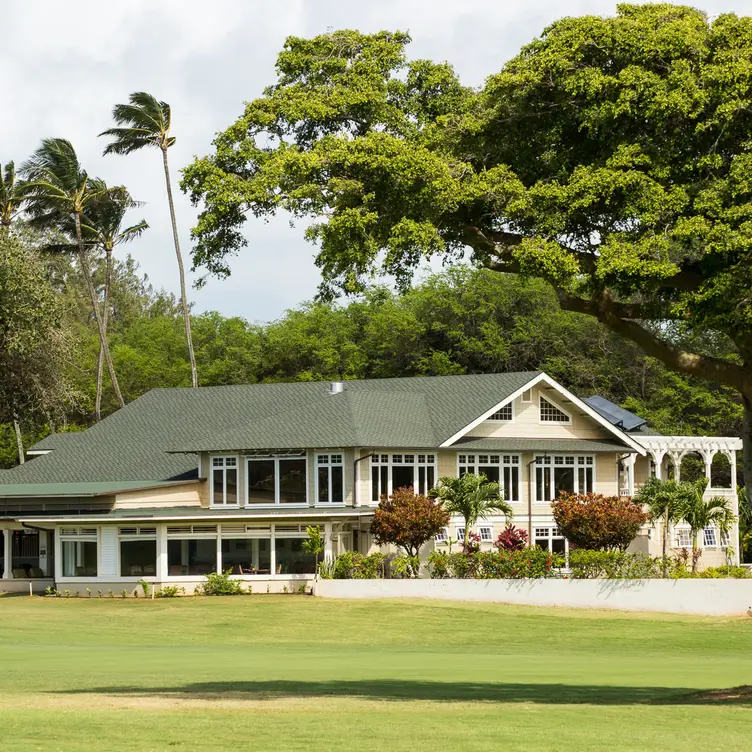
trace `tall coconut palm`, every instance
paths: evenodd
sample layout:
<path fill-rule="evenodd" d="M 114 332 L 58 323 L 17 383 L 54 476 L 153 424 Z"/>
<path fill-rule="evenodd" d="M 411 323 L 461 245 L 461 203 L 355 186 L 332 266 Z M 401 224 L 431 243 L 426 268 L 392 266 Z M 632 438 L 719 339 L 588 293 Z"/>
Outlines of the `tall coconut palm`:
<path fill-rule="evenodd" d="M 105 254 L 105 281 L 102 318 L 106 336 L 108 331 L 113 264 L 113 256 L 115 247 L 133 240 L 140 236 L 149 226 L 144 219 L 126 228 L 122 227 L 125 215 L 131 209 L 138 207 L 142 204 L 134 200 L 126 188 L 122 186 L 109 189 L 103 181 L 92 181 L 95 190 L 101 194 L 102 198 L 91 203 L 82 219 L 82 229 L 86 243 L 99 248 Z M 97 386 L 95 406 L 95 416 L 97 422 L 101 419 L 101 408 L 103 384 L 104 351 L 100 346 L 97 369 Z"/>
<path fill-rule="evenodd" d="M 682 519 L 682 502 L 683 498 L 681 486 L 672 480 L 663 481 L 655 477 L 650 477 L 634 497 L 632 501 L 645 505 L 653 522 L 660 521 L 662 529 L 662 549 L 664 577 L 667 571 L 667 560 L 668 539 L 670 526 Z"/>
<path fill-rule="evenodd" d="M 10 161 L 3 167 L 0 163 L 0 227 L 6 229 L 10 227 L 13 221 L 20 212 L 25 201 L 24 186 L 23 182 L 17 179 L 14 162 Z"/>
<path fill-rule="evenodd" d="M 489 481 L 484 474 L 475 475 L 468 473 L 459 478 L 449 477 L 441 477 L 437 486 L 429 492 L 429 496 L 443 502 L 444 509 L 451 514 L 458 514 L 463 517 L 465 523 L 464 536 L 464 550 L 468 552 L 468 542 L 470 529 L 480 520 L 486 519 L 490 514 L 503 513 L 510 520 L 513 516 L 513 510 L 510 505 L 503 500 L 503 495 L 498 483 Z"/>
<path fill-rule="evenodd" d="M 699 546 L 698 541 L 699 533 L 708 527 L 717 527 L 721 533 L 728 534 L 736 517 L 732 511 L 729 499 L 721 497 L 712 497 L 706 501 L 704 494 L 708 481 L 704 478 L 692 483 L 681 483 L 680 516 L 690 528 L 692 539 L 692 571 L 696 572 Z"/>
<path fill-rule="evenodd" d="M 99 334 L 100 344 L 118 402 L 122 408 L 124 403 L 110 353 L 99 301 L 93 282 L 89 261 L 89 250 L 85 242 L 82 227 L 82 219 L 86 211 L 95 203 L 104 199 L 108 190 L 102 181 L 91 178 L 81 166 L 72 144 L 64 139 L 52 138 L 43 140 L 41 145 L 23 165 L 22 173 L 26 180 L 27 211 L 33 225 L 44 228 L 65 229 L 72 219 L 78 255 L 78 259 L 90 299 Z"/>
<path fill-rule="evenodd" d="M 181 300 L 193 387 L 198 387 L 198 378 L 191 331 L 190 313 L 187 298 L 184 266 L 180 248 L 168 161 L 168 149 L 174 145 L 176 138 L 170 135 L 171 123 L 171 110 L 170 105 L 145 92 L 135 92 L 130 95 L 128 104 L 116 104 L 113 109 L 113 117 L 118 126 L 105 131 L 99 135 L 113 138 L 104 150 L 104 154 L 128 154 L 146 147 L 157 148 L 162 152 L 163 164 L 175 248 L 180 278 Z"/>
<path fill-rule="evenodd" d="M 24 186 L 23 182 L 17 179 L 14 162 L 10 161 L 3 167 L 0 163 L 0 231 L 7 233 L 13 221 L 19 214 L 25 201 Z M 19 464 L 23 464 L 25 460 L 25 454 L 22 431 L 18 417 L 14 417 L 13 425 L 17 446 Z"/>

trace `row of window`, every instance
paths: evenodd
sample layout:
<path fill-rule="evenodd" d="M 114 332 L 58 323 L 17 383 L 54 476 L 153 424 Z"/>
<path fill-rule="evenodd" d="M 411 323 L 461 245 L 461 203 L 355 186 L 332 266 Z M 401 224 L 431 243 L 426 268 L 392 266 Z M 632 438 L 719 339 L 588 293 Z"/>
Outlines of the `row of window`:
<path fill-rule="evenodd" d="M 218 550 L 216 526 L 188 526 L 168 530 L 167 549 L 167 576 L 203 576 L 216 571 L 230 571 L 236 575 L 311 574 L 315 573 L 315 557 L 302 549 L 306 533 L 298 526 L 289 526 L 295 531 L 285 532 L 283 525 L 273 537 L 269 529 L 230 535 L 221 539 Z M 119 577 L 152 577 L 157 575 L 157 548 L 156 529 L 142 528 L 135 533 L 130 529 L 121 528 L 118 537 Z M 92 534 L 61 536 L 62 577 L 98 577 L 98 541 L 95 529 Z M 206 532 L 195 532 L 203 527 Z M 187 528 L 187 533 L 179 532 Z"/>
<path fill-rule="evenodd" d="M 307 459 L 303 456 L 280 456 L 276 457 L 251 457 L 246 459 L 246 501 L 247 505 L 307 504 Z M 438 481 L 435 453 L 380 453 L 371 458 L 371 501 L 375 503 L 399 488 L 410 487 L 425 495 Z M 591 456 L 556 455 L 536 458 L 534 480 L 534 501 L 545 503 L 557 497 L 561 492 L 589 493 L 594 491 L 595 459 Z M 458 453 L 458 472 L 460 476 L 467 473 L 482 474 L 501 485 L 505 500 L 516 503 L 521 500 L 521 457 L 514 454 Z M 345 474 L 343 453 L 316 454 L 315 504 L 342 504 L 345 499 Z M 238 487 L 238 457 L 212 457 L 212 504 L 220 506 L 239 506 Z"/>
<path fill-rule="evenodd" d="M 563 411 L 543 396 L 539 396 L 539 419 L 541 423 L 571 423 L 571 416 Z M 491 421 L 506 422 L 514 420 L 513 403 L 509 403 L 490 415 L 486 420 Z M 530 390 L 522 394 L 521 402 L 526 403 L 532 402 L 532 398 Z"/>

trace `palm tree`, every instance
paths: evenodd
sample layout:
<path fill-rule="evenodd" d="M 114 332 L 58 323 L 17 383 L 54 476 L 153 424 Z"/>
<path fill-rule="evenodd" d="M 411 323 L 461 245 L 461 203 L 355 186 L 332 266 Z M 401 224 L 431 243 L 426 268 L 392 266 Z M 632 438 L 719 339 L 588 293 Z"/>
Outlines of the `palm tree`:
<path fill-rule="evenodd" d="M 488 515 L 495 513 L 502 513 L 510 520 L 513 516 L 513 511 L 510 505 L 505 502 L 498 483 L 489 481 L 484 474 L 475 475 L 467 472 L 459 478 L 449 477 L 441 477 L 437 486 L 428 493 L 430 497 L 439 499 L 448 513 L 461 515 L 465 521 L 464 538 L 464 550 L 468 552 L 468 538 L 470 530 L 478 521 L 486 519 Z"/>
<path fill-rule="evenodd" d="M 670 526 L 679 521 L 682 513 L 682 494 L 680 486 L 673 480 L 663 481 L 655 477 L 650 477 L 634 497 L 633 501 L 645 505 L 653 522 L 660 521 L 662 526 L 662 552 L 664 575 L 665 577 L 667 569 L 667 559 L 668 539 Z"/>
<path fill-rule="evenodd" d="M 180 248 L 168 161 L 168 150 L 175 142 L 175 137 L 170 135 L 171 121 L 171 110 L 170 105 L 145 92 L 135 92 L 130 95 L 128 104 L 116 104 L 113 109 L 113 117 L 118 126 L 105 131 L 99 136 L 110 136 L 113 140 L 105 147 L 103 154 L 128 154 L 146 147 L 159 148 L 162 153 L 168 200 L 172 226 L 174 245 L 176 253 L 180 278 L 181 300 L 191 371 L 192 385 L 195 389 L 198 385 L 197 370 L 192 339 L 190 315 L 187 298 L 184 267 Z"/>
<path fill-rule="evenodd" d="M 99 187 L 102 198 L 92 203 L 87 210 L 82 222 L 82 229 L 86 242 L 101 249 L 105 255 L 105 281 L 102 319 L 106 336 L 108 330 L 113 263 L 113 255 L 115 247 L 139 237 L 148 226 L 145 219 L 123 229 L 122 226 L 125 214 L 130 209 L 140 206 L 140 202 L 135 201 L 125 187 L 120 186 L 108 190 L 103 181 L 91 181 Z M 101 407 L 103 384 L 104 351 L 100 346 L 97 369 L 97 387 L 95 407 L 95 416 L 97 423 L 101 418 Z"/>
<path fill-rule="evenodd" d="M 24 185 L 22 181 L 17 180 L 14 161 L 7 162 L 4 169 L 0 163 L 0 229 L 7 234 L 13 221 L 20 212 L 25 200 Z M 13 421 L 13 425 L 17 446 L 19 464 L 23 464 L 25 460 L 25 455 L 22 432 L 19 419 L 16 415 Z"/>
<path fill-rule="evenodd" d="M 708 527 L 717 527 L 721 533 L 728 534 L 733 524 L 735 517 L 731 509 L 729 499 L 721 497 L 713 497 L 705 501 L 704 494 L 708 482 L 704 478 L 692 483 L 680 483 L 681 491 L 680 510 L 681 518 L 689 525 L 692 537 L 692 572 L 696 572 L 699 546 L 698 541 L 699 532 Z"/>
<path fill-rule="evenodd" d="M 22 173 L 27 180 L 25 191 L 27 199 L 27 209 L 33 225 L 44 228 L 67 229 L 72 219 L 80 266 L 89 295 L 99 334 L 100 344 L 118 402 L 123 408 L 124 402 L 110 354 L 98 297 L 93 283 L 89 262 L 89 251 L 84 240 L 82 225 L 82 218 L 89 207 L 105 198 L 109 190 L 102 181 L 90 178 L 81 166 L 72 144 L 63 138 L 44 139 L 41 145 L 23 165 Z"/>
<path fill-rule="evenodd" d="M 25 200 L 24 185 L 22 181 L 17 180 L 14 161 L 7 162 L 4 169 L 0 163 L 0 227 L 6 230 L 10 227 L 12 222 L 19 213 Z"/>

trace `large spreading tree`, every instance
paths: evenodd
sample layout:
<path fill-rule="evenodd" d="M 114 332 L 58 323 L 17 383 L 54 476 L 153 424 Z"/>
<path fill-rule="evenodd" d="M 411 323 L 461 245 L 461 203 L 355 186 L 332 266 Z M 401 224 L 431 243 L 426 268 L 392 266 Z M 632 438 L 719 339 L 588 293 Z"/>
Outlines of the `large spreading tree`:
<path fill-rule="evenodd" d="M 311 221 L 306 236 L 317 243 L 323 293 L 358 292 L 373 273 L 389 274 L 405 285 L 424 258 L 439 255 L 451 260 L 468 253 L 474 263 L 496 270 L 542 278 L 552 285 L 563 308 L 591 315 L 673 369 L 737 389 L 744 401 L 744 472 L 752 499 L 752 37 L 752 18 L 724 14 L 713 19 L 689 6 L 620 5 L 616 17 L 566 18 L 552 25 L 478 89 L 463 86 L 449 64 L 406 59 L 407 33 L 337 31 L 311 39 L 288 38 L 277 62 L 278 82 L 248 104 L 242 117 L 216 139 L 214 154 L 196 161 L 185 172 L 183 186 L 203 208 L 195 230 L 194 264 L 220 275 L 229 273 L 229 256 L 246 244 L 241 229 L 248 214 L 267 218 L 281 209 Z M 702 346 L 691 350 L 677 345 L 676 334 L 691 333 Z M 718 357 L 717 342 L 731 342 L 731 357 Z"/>

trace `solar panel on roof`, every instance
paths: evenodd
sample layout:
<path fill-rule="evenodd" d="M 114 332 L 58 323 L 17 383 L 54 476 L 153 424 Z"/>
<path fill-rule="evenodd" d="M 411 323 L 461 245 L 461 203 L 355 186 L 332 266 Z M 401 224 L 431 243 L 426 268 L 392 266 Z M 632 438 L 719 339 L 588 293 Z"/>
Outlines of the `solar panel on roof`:
<path fill-rule="evenodd" d="M 612 424 L 626 431 L 632 431 L 646 424 L 646 420 L 624 409 L 607 399 L 596 395 L 584 400 L 587 404 Z"/>

